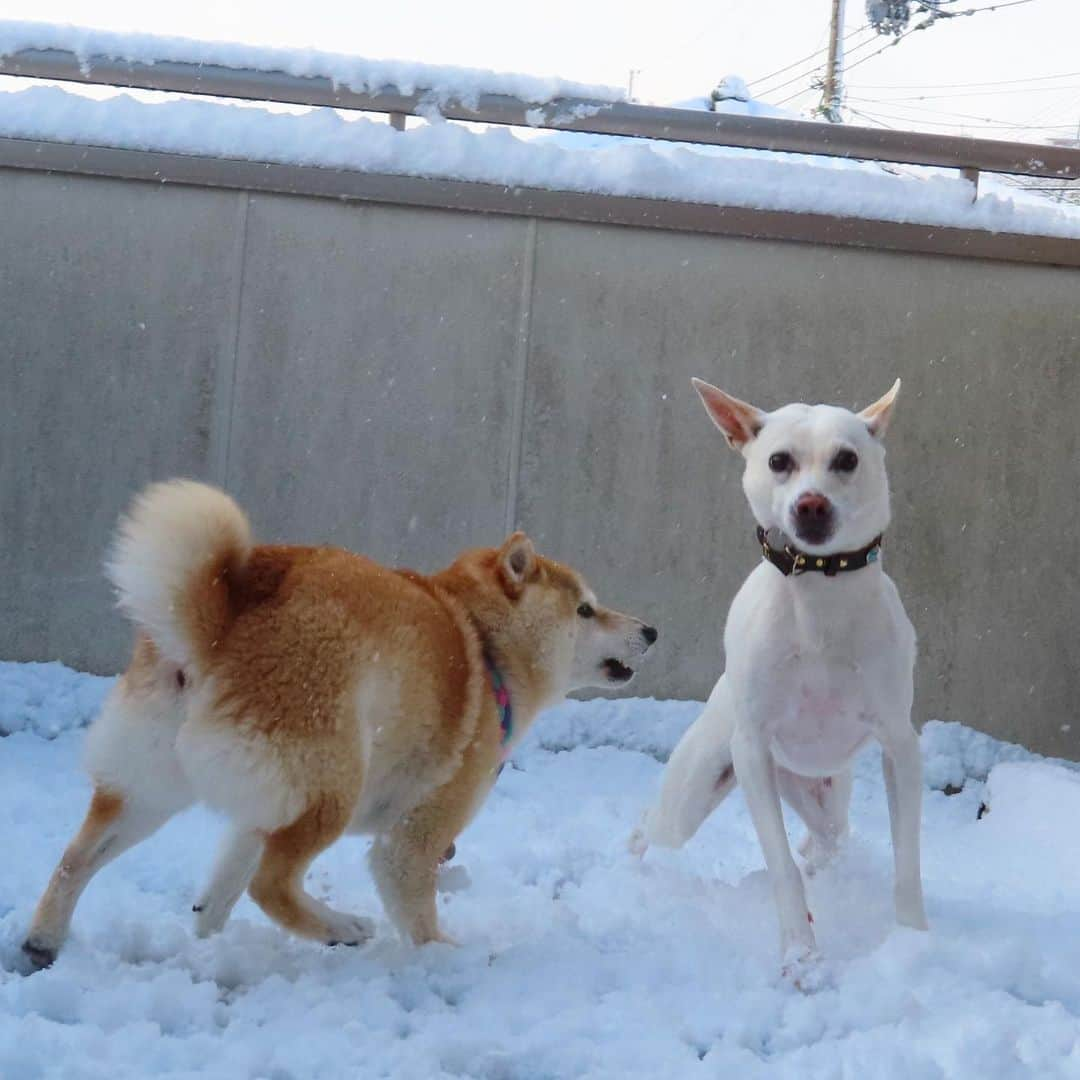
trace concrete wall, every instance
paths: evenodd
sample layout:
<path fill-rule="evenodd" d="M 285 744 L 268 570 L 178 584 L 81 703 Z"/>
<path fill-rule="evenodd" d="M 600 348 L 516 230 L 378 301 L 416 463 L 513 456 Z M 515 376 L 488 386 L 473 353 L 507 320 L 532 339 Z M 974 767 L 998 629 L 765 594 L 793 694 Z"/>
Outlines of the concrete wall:
<path fill-rule="evenodd" d="M 111 609 L 99 564 L 114 518 L 147 480 L 183 473 L 224 484 L 250 509 L 263 538 L 340 542 L 386 560 L 433 570 L 466 544 L 496 542 L 513 523 L 528 529 L 543 549 L 583 568 L 604 600 L 647 617 L 662 629 L 661 644 L 636 693 L 703 697 L 722 665 L 720 635 L 729 600 L 757 557 L 737 466 L 688 386 L 699 374 L 768 409 L 795 398 L 865 405 L 902 375 L 905 388 L 889 444 L 896 514 L 886 556 L 921 638 L 916 715 L 962 721 L 1048 752 L 1080 758 L 1080 668 L 1073 645 L 1080 601 L 1080 561 L 1071 554 L 1075 493 L 1080 489 L 1077 270 L 808 245 L 0 170 L 0 569 L 3 573 L 0 657 L 48 659 L 106 672 L 122 666 L 129 632 Z"/>

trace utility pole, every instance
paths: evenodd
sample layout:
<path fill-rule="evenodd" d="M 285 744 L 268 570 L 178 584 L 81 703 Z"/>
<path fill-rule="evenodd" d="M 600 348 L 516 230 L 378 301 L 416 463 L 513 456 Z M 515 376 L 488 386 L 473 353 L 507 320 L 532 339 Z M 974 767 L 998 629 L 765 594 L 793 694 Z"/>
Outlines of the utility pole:
<path fill-rule="evenodd" d="M 843 122 L 840 110 L 842 97 L 843 53 L 843 32 L 845 0 L 832 0 L 832 10 L 828 58 L 826 71 L 823 81 L 823 97 L 817 111 L 832 123 Z"/>
<path fill-rule="evenodd" d="M 629 72 L 627 97 L 629 101 L 634 102 L 634 84 L 636 76 L 642 73 L 642 69 L 637 69 L 631 68 Z"/>

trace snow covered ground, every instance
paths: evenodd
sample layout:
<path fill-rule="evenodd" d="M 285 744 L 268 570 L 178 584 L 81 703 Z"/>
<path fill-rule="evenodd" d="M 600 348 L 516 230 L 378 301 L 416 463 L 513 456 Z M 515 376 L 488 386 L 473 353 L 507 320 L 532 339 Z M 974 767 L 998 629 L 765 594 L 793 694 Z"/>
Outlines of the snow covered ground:
<path fill-rule="evenodd" d="M 381 914 L 359 840 L 343 840 L 315 864 L 308 886 L 341 907 L 378 914 L 379 935 L 369 948 L 331 950 L 287 938 L 245 898 L 222 936 L 201 942 L 192 937 L 190 904 L 208 868 L 220 823 L 194 810 L 102 872 L 83 897 L 69 946 L 51 970 L 27 977 L 17 973 L 19 944 L 38 894 L 84 809 L 88 788 L 78 766 L 83 724 L 109 683 L 50 665 L 0 666 L 0 751 L 0 835 L 6 857 L 0 881 L 0 1077 L 9 1080 L 201 1076 L 293 1080 L 310 1077 L 655 1078 L 708 1077 L 1012 1078 L 1080 1076 L 1080 781 L 1077 774 L 956 725 L 930 723 L 922 736 L 929 785 L 966 784 L 957 796 L 927 790 L 923 828 L 930 934 L 899 930 L 891 917 L 891 863 L 884 795 L 874 751 L 859 760 L 853 805 L 855 837 L 840 861 L 808 886 L 821 941 L 832 963 L 834 986 L 807 997 L 779 982 L 773 906 L 742 797 L 734 795 L 683 852 L 650 853 L 642 865 L 625 853 L 625 839 L 659 780 L 661 759 L 696 713 L 695 703 L 637 700 L 570 703 L 546 715 L 503 776 L 444 877 L 443 919 L 464 945 L 415 950 L 397 941 Z"/>

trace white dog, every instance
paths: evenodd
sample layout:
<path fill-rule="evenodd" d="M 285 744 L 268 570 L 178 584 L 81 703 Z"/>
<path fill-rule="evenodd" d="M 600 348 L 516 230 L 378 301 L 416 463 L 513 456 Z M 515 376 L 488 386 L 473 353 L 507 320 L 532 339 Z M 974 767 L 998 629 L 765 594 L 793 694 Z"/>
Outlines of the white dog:
<path fill-rule="evenodd" d="M 920 872 L 921 759 L 917 736 L 910 721 L 916 637 L 893 584 L 881 569 L 880 543 L 891 514 L 882 440 L 901 384 L 859 414 L 833 406 L 791 404 L 768 414 L 697 379 L 693 382 L 711 418 L 746 461 L 742 484 L 759 527 L 763 559 L 734 598 L 723 638 L 728 664 L 700 716 L 675 749 L 664 775 L 660 798 L 630 841 L 639 855 L 650 845 L 681 847 L 739 780 L 763 851 L 778 910 L 786 974 L 806 989 L 814 984 L 818 956 L 802 878 L 790 850 L 781 810 L 781 798 L 801 816 L 809 831 L 801 849 L 809 874 L 830 858 L 846 834 L 852 759 L 872 735 L 881 743 L 895 857 L 895 906 L 900 924 L 926 929 Z"/>

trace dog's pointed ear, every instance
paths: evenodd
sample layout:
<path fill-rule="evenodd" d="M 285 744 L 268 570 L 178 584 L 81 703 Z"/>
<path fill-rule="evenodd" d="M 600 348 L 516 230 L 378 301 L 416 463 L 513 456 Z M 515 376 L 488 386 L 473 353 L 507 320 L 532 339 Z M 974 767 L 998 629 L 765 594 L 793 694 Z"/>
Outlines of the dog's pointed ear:
<path fill-rule="evenodd" d="M 870 432 L 874 437 L 880 439 L 884 437 L 890 422 L 893 410 L 901 385 L 901 380 L 897 378 L 890 390 L 877 401 L 859 413 L 860 418 L 865 421 Z"/>
<path fill-rule="evenodd" d="M 755 407 L 729 395 L 712 385 L 697 378 L 692 378 L 692 385 L 700 397 L 710 417 L 724 435 L 728 443 L 733 449 L 740 450 L 757 436 L 765 422 L 765 414 Z"/>
<path fill-rule="evenodd" d="M 502 585 L 508 596 L 515 598 L 519 596 L 527 583 L 537 572 L 537 556 L 533 543 L 524 532 L 517 530 L 507 538 L 499 550 L 497 560 L 497 568 Z"/>

